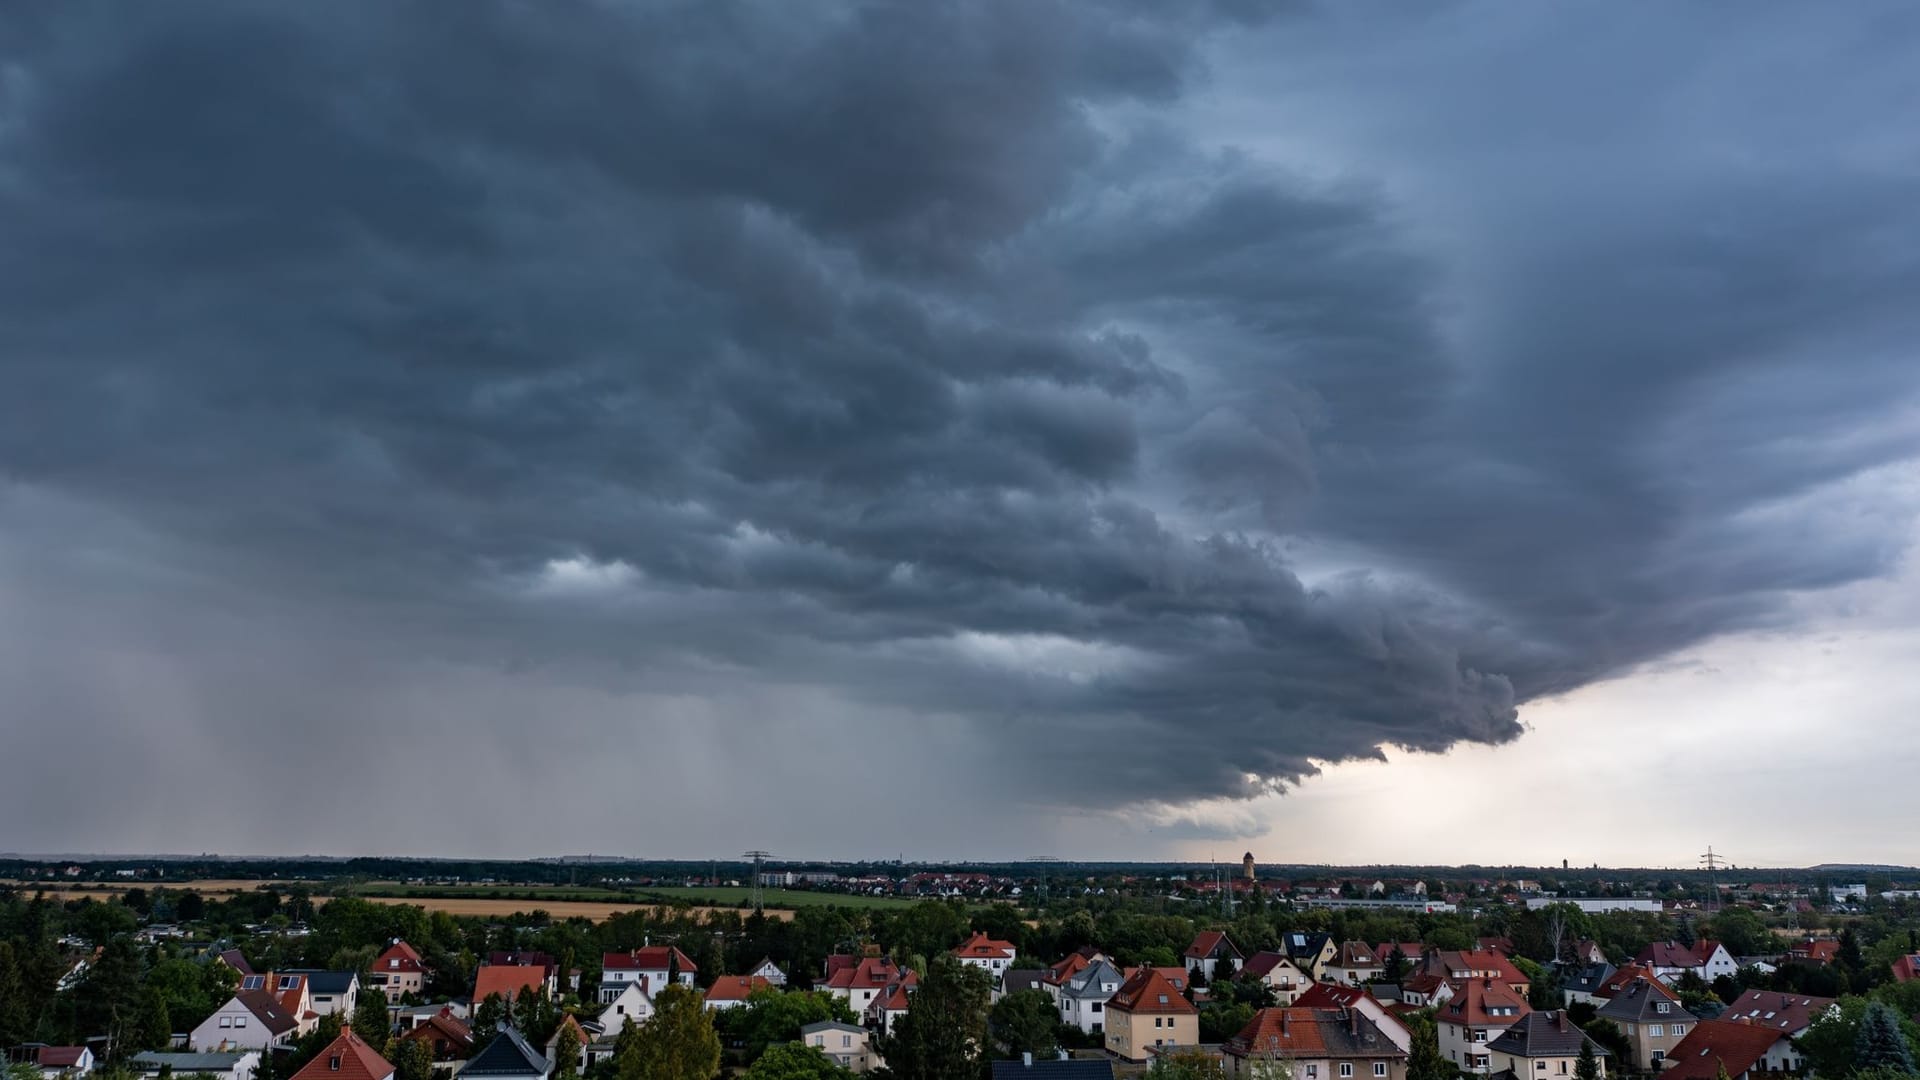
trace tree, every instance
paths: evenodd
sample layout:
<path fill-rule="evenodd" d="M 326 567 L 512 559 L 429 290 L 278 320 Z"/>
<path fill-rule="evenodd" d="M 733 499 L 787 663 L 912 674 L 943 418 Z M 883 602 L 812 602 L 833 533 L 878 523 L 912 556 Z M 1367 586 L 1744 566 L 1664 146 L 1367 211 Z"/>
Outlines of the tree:
<path fill-rule="evenodd" d="M 894 1024 L 891 1032 L 879 1040 L 876 1048 L 898 1080 L 973 1080 L 979 1073 L 978 1049 L 986 1044 L 990 981 L 985 972 L 941 954 L 931 964 L 912 997 L 910 1010 Z"/>
<path fill-rule="evenodd" d="M 796 1042 L 788 1042 L 770 1046 L 744 1073 L 745 1080 L 846 1080 L 856 1074 L 837 1064 L 818 1049 Z"/>
<path fill-rule="evenodd" d="M 1223 1064 L 1217 1058 L 1199 1051 L 1183 1051 L 1160 1055 L 1145 1075 L 1152 1080 L 1226 1080 L 1226 1074 Z"/>
<path fill-rule="evenodd" d="M 475 1047 L 484 1045 L 497 1035 L 501 1023 L 508 1018 L 507 1003 L 498 991 L 488 994 L 475 1009 L 471 1032 Z"/>
<path fill-rule="evenodd" d="M 554 1067 L 550 1080 L 579 1080 L 579 1065 L 583 1047 L 577 1034 L 575 1025 L 563 1022 L 559 1028 L 554 1051 Z"/>
<path fill-rule="evenodd" d="M 1431 1013 L 1415 1013 L 1406 1018 L 1411 1036 L 1410 1050 L 1407 1069 L 1407 1080 L 1451 1080 L 1459 1074 L 1457 1066 L 1444 1058 L 1438 1045 L 1437 1027 Z"/>
<path fill-rule="evenodd" d="M 163 1050 L 171 1044 L 172 1026 L 166 999 L 156 987 L 148 986 L 145 995 L 145 1001 L 136 1038 L 140 1049 L 151 1050 Z"/>
<path fill-rule="evenodd" d="M 770 988 L 752 992 L 744 1005 L 722 1011 L 716 1019 L 716 1024 L 732 1038 L 743 1045 L 746 1061 L 753 1062 L 770 1046 L 800 1039 L 802 1026 L 827 1020 L 853 1023 L 858 1019 L 844 999 L 822 992 L 784 993 Z"/>
<path fill-rule="evenodd" d="M 392 1024 L 384 991 L 363 989 L 359 994 L 353 1012 L 352 1025 L 354 1032 L 377 1052 L 384 1053 L 391 1031 Z"/>
<path fill-rule="evenodd" d="M 1042 1058 L 1051 1056 L 1058 1047 L 1058 1010 L 1050 996 L 1045 990 L 1021 990 L 1007 995 L 992 1005 L 989 1015 L 989 1027 L 996 1052 L 1005 1057 L 1017 1058 L 1026 1052 Z"/>
<path fill-rule="evenodd" d="M 1574 1074 L 1575 1080 L 1600 1080 L 1601 1075 L 1597 1056 L 1594 1051 L 1594 1044 L 1589 1040 L 1583 1039 L 1580 1053 L 1576 1061 Z"/>
<path fill-rule="evenodd" d="M 654 997 L 654 1014 L 643 1023 L 626 1025 L 616 1042 L 615 1057 L 617 1080 L 709 1080 L 718 1069 L 722 1048 L 711 1017 L 698 992 L 677 984 L 668 984 Z"/>
<path fill-rule="evenodd" d="M 1854 1064 L 1857 1069 L 1889 1068 L 1907 1074 L 1915 1073 L 1913 1053 L 1901 1028 L 1899 1018 L 1887 1005 L 1877 1001 L 1868 1005 L 1860 1019 L 1854 1042 Z"/>
<path fill-rule="evenodd" d="M 424 1038 L 390 1040 L 388 1056 L 395 1069 L 394 1080 L 432 1080 L 434 1063 L 433 1045 Z M 557 1067 L 553 1075 L 555 1080 L 562 1080 L 560 1071 Z"/>
<path fill-rule="evenodd" d="M 1390 950 L 1385 963 L 1382 977 L 1386 983 L 1398 983 L 1407 973 L 1409 966 L 1409 960 L 1400 944 L 1396 942 Z"/>

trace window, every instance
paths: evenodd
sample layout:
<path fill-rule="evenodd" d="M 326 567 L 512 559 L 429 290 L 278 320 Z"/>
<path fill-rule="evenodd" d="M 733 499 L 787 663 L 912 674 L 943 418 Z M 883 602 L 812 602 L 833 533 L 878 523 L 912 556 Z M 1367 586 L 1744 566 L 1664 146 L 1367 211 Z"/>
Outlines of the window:
<path fill-rule="evenodd" d="M 1671 1034 L 1676 1037 L 1684 1036 L 1686 1030 L 1686 1025 L 1682 1024 L 1673 1024 L 1671 1027 Z"/>
<path fill-rule="evenodd" d="M 298 976 L 282 976 L 279 980 L 279 990 L 284 991 L 295 989 L 298 985 Z"/>
<path fill-rule="evenodd" d="M 1349 1078 L 1353 1076 L 1353 1067 L 1351 1063 L 1341 1063 L 1339 1069 L 1339 1075 L 1344 1078 Z"/>
<path fill-rule="evenodd" d="M 1651 1052 L 1651 1061 L 1656 1071 L 1660 1068 L 1664 1059 L 1664 1052 L 1659 1050 L 1655 1050 Z"/>
<path fill-rule="evenodd" d="M 1649 1025 L 1648 1033 L 1650 1037 L 1664 1037 L 1665 1033 L 1663 1025 L 1655 1024 Z"/>
<path fill-rule="evenodd" d="M 1168 1004 L 1168 995 L 1162 994 L 1158 996 L 1158 1003 L 1162 1005 Z"/>
<path fill-rule="evenodd" d="M 247 1018 L 244 1016 L 237 1016 L 234 1020 L 234 1028 L 243 1028 L 247 1026 Z"/>
<path fill-rule="evenodd" d="M 342 1059 L 342 1055 L 334 1055 L 329 1058 L 329 1070 L 336 1072 L 340 1071 Z"/>
<path fill-rule="evenodd" d="M 230 1028 L 232 1025 L 232 1018 L 227 1016 L 222 1016 L 220 1019 L 219 1027 L 224 1028 Z"/>
<path fill-rule="evenodd" d="M 1318 1074 L 1317 1069 L 1317 1065 L 1309 1063 L 1306 1067 L 1306 1076 L 1307 1080 L 1317 1080 Z"/>
<path fill-rule="evenodd" d="M 1376 1077 L 1386 1077 L 1388 1074 L 1388 1068 L 1386 1062 L 1375 1062 L 1373 1065 L 1373 1075 Z"/>
<path fill-rule="evenodd" d="M 1545 1071 L 1547 1067 L 1547 1062 L 1543 1060 L 1535 1062 L 1536 1071 Z"/>
<path fill-rule="evenodd" d="M 1091 1011 L 1097 1013 L 1102 1010 L 1102 1003 L 1098 1001 L 1091 1002 Z"/>

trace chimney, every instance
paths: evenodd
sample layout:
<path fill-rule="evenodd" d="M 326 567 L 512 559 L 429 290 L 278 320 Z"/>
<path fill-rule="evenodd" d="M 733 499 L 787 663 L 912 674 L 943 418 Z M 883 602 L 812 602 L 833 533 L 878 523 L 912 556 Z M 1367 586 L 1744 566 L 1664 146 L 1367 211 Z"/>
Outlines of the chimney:
<path fill-rule="evenodd" d="M 340 1027 L 340 1032 L 343 1036 L 351 1033 L 352 1023 L 350 1018 L 343 1017 Z"/>

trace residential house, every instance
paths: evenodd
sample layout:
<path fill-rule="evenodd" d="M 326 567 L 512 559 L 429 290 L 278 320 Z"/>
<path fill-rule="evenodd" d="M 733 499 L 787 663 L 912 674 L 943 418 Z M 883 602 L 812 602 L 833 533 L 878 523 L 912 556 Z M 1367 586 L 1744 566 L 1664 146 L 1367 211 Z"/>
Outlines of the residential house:
<path fill-rule="evenodd" d="M 545 1056 L 557 1070 L 560 1064 L 559 1047 L 564 1033 L 571 1031 L 577 1045 L 575 1068 L 583 1073 L 592 1062 L 590 1050 L 596 1040 L 585 1030 L 574 1016 L 568 1014 L 563 1017 L 546 1043 Z"/>
<path fill-rule="evenodd" d="M 407 994 L 417 996 L 424 994 L 425 965 L 419 954 L 405 941 L 395 939 L 372 964 L 368 974 L 368 987 L 383 992 L 391 1004 L 399 1004 Z"/>
<path fill-rule="evenodd" d="M 817 987 L 845 1000 L 857 1015 L 865 1011 L 882 992 L 899 983 L 912 972 L 904 972 L 892 959 L 881 956 L 861 957 L 853 967 L 837 966 L 822 986 Z"/>
<path fill-rule="evenodd" d="M 1561 985 L 1564 1003 L 1568 1005 L 1585 1003 L 1597 1006 L 1612 994 L 1601 996 L 1599 990 L 1617 973 L 1614 966 L 1605 962 L 1569 965 L 1562 968 Z"/>
<path fill-rule="evenodd" d="M 652 999 L 647 995 L 645 985 L 638 982 L 626 982 L 617 997 L 605 1004 L 596 1019 L 602 1041 L 613 1041 L 628 1022 L 644 1022 L 653 1015 Z"/>
<path fill-rule="evenodd" d="M 458 1076 L 478 1080 L 545 1080 L 552 1072 L 552 1063 L 544 1054 L 537 1050 L 513 1027 L 504 1025 L 494 1039 L 472 1057 L 460 1071 Z"/>
<path fill-rule="evenodd" d="M 474 986 L 471 999 L 476 1006 L 497 994 L 505 1002 L 510 1004 L 523 994 L 543 992 L 551 996 L 554 992 L 552 969 L 537 964 L 488 964 L 476 969 Z"/>
<path fill-rule="evenodd" d="M 1521 1018 L 1532 1012 L 1525 997 L 1494 977 L 1451 980 L 1452 994 L 1437 1011 L 1438 1044 L 1442 1054 L 1466 1073 L 1485 1075 L 1493 1072 L 1493 1059 L 1489 1044 Z"/>
<path fill-rule="evenodd" d="M 1349 941 L 1338 946 L 1335 956 L 1322 973 L 1321 980 L 1355 986 L 1379 977 L 1383 973 L 1384 965 L 1377 957 L 1372 947 L 1363 942 Z"/>
<path fill-rule="evenodd" d="M 648 946 L 626 952 L 611 952 L 603 955 L 599 999 L 602 1004 L 607 1004 L 618 998 L 628 984 L 641 983 L 649 999 L 671 981 L 692 988 L 698 971 L 697 966 L 677 946 Z"/>
<path fill-rule="evenodd" d="M 1350 1009 L 1295 1007 L 1262 1008 L 1247 1026 L 1221 1046 L 1227 1076 L 1235 1078 L 1264 1078 L 1275 1075 L 1274 1066 L 1286 1065 L 1284 1074 L 1303 1080 L 1405 1080 L 1408 1052 L 1384 1034 L 1370 1019 Z"/>
<path fill-rule="evenodd" d="M 222 1052 L 152 1052 L 136 1054 L 128 1063 L 129 1070 L 144 1076 L 157 1076 L 163 1073 L 173 1077 L 201 1076 L 207 1080 L 252 1080 L 261 1059 L 261 1051 L 257 1050 Z"/>
<path fill-rule="evenodd" d="M 294 1075 L 289 1080 L 392 1080 L 395 1071 L 393 1066 L 353 1031 L 350 1020 L 343 1024 L 340 1034 Z"/>
<path fill-rule="evenodd" d="M 1604 1077 L 1609 1052 L 1591 1039 L 1562 1009 L 1531 1012 L 1487 1044 L 1494 1069 L 1505 1070 L 1515 1080 L 1542 1078 L 1557 1080 L 1574 1074 L 1583 1046 L 1590 1046 Z"/>
<path fill-rule="evenodd" d="M 1333 960 L 1337 952 L 1337 945 L 1328 934 L 1291 932 L 1282 936 L 1281 948 L 1301 971 L 1305 972 L 1310 979 L 1316 979 L 1325 966 Z"/>
<path fill-rule="evenodd" d="M 771 989 L 771 985 L 765 978 L 758 976 L 722 976 L 705 992 L 705 1004 L 708 1009 L 717 1010 L 731 1008 L 744 1004 L 754 991 Z"/>
<path fill-rule="evenodd" d="M 1470 950 L 1431 950 L 1422 957 L 1421 972 L 1438 975 L 1452 981 L 1493 979 L 1524 998 L 1530 990 L 1530 979 L 1516 967 L 1508 956 L 1494 949 Z"/>
<path fill-rule="evenodd" d="M 1399 985 L 1400 997 L 1403 1004 L 1412 1008 L 1437 1008 L 1449 1000 L 1453 992 L 1454 983 L 1441 974 L 1424 972 L 1418 972 L 1403 979 Z"/>
<path fill-rule="evenodd" d="M 65 1076 L 83 1076 L 93 1071 L 95 1060 L 91 1049 L 85 1046 L 43 1046 L 36 1046 L 30 1063 L 38 1068 L 41 1074 L 49 1080 Z"/>
<path fill-rule="evenodd" d="M 1790 947 L 1787 955 L 1789 960 L 1820 966 L 1831 964 L 1837 956 L 1839 948 L 1838 939 L 1807 939 Z"/>
<path fill-rule="evenodd" d="M 1428 948 L 1421 942 L 1389 942 L 1379 943 L 1373 947 L 1374 957 L 1384 974 L 1392 966 L 1394 953 L 1398 952 L 1402 963 L 1401 975 L 1418 967 Z"/>
<path fill-rule="evenodd" d="M 975 932 L 964 942 L 952 950 L 952 955 L 962 963 L 982 969 L 990 975 L 997 992 L 1004 972 L 1010 968 L 1017 955 L 1017 949 L 1012 943 L 992 938 L 984 932 Z"/>
<path fill-rule="evenodd" d="M 1920 955 L 1908 954 L 1897 958 L 1892 965 L 1893 978 L 1898 982 L 1904 982 L 1911 981 L 1920 976 Z"/>
<path fill-rule="evenodd" d="M 242 976 L 239 985 L 239 994 L 264 993 L 272 997 L 283 1011 L 296 1022 L 295 1037 L 305 1035 L 317 1026 L 319 1014 L 312 1009 L 307 981 L 303 975 L 291 973 L 269 973 L 262 975 Z"/>
<path fill-rule="evenodd" d="M 1609 976 L 1600 982 L 1591 992 L 1592 1003 L 1598 1007 L 1638 980 L 1655 980 L 1655 975 L 1651 969 L 1632 962 L 1618 968 Z"/>
<path fill-rule="evenodd" d="M 1110 1054 L 1135 1064 L 1147 1061 L 1153 1047 L 1177 1046 L 1190 1047 L 1199 1043 L 1198 1011 L 1157 967 L 1141 967 L 1133 971 L 1106 1005 L 1106 1048 Z"/>
<path fill-rule="evenodd" d="M 1238 971 L 1244 957 L 1222 931 L 1200 931 L 1183 954 L 1184 963 L 1190 972 L 1197 970 L 1203 974 L 1206 982 L 1210 985 L 1219 974 L 1229 978 Z M 1224 966 L 1226 971 L 1218 971 Z"/>
<path fill-rule="evenodd" d="M 1610 964 L 1609 958 L 1598 942 L 1591 939 L 1581 939 L 1575 941 L 1571 949 L 1571 961 L 1576 964 L 1589 965 Z"/>
<path fill-rule="evenodd" d="M 1241 969 L 1241 977 L 1257 979 L 1273 990 L 1278 1004 L 1283 1006 L 1293 1004 L 1295 997 L 1313 983 L 1306 971 L 1299 967 L 1285 952 L 1261 951 L 1245 961 Z"/>
<path fill-rule="evenodd" d="M 1632 1050 L 1631 1067 L 1643 1070 L 1658 1071 L 1671 1051 L 1694 1026 L 1695 1018 L 1683 1008 L 1678 998 L 1660 981 L 1637 977 L 1597 1010 L 1597 1017 L 1609 1020 L 1622 1030 Z"/>
<path fill-rule="evenodd" d="M 879 1060 L 872 1050 L 870 1043 L 871 1033 L 866 1029 L 857 1025 L 828 1020 L 805 1025 L 801 1029 L 801 1041 L 806 1045 L 817 1049 L 841 1067 L 861 1075 L 879 1066 Z"/>
<path fill-rule="evenodd" d="M 1755 1080 L 1760 1077 L 1799 1075 L 1805 1063 L 1789 1037 L 1774 1029 L 1721 1020 L 1699 1022 L 1668 1054 L 1669 1066 L 1660 1075 L 1663 1080 L 1713 1080 L 1723 1076 L 1731 1080 Z"/>
<path fill-rule="evenodd" d="M 1047 983 L 1048 970 L 1043 969 L 1017 968 L 1008 970 L 1002 977 L 1002 988 L 1004 993 L 1009 995 L 1023 991 L 1036 990 L 1046 993 L 1058 1005 L 1057 988 Z"/>
<path fill-rule="evenodd" d="M 1684 974 L 1690 972 L 1709 982 L 1722 975 L 1733 976 L 1738 970 L 1738 965 L 1730 953 L 1717 941 L 1702 939 L 1690 946 L 1671 941 L 1651 943 L 1635 957 L 1635 963 L 1651 969 L 1656 977 L 1670 985 Z"/>
<path fill-rule="evenodd" d="M 750 976 L 756 976 L 763 979 L 772 986 L 779 988 L 785 988 L 788 981 L 786 973 L 769 958 L 764 959 L 746 974 Z"/>
<path fill-rule="evenodd" d="M 1354 987 L 1322 982 L 1317 984 L 1296 999 L 1294 1005 L 1301 1008 L 1342 1009 L 1356 1012 L 1373 1023 L 1401 1050 L 1411 1052 L 1412 1032 L 1368 987 Z"/>
<path fill-rule="evenodd" d="M 278 999 L 260 989 L 236 994 L 193 1030 L 189 1035 L 188 1047 L 194 1051 L 227 1053 L 246 1050 L 262 1050 L 287 1044 L 298 1035 L 299 1025 L 282 1007 Z"/>
<path fill-rule="evenodd" d="M 1113 1061 L 1106 1059 L 1036 1058 L 1029 1054 L 1021 1060 L 997 1060 L 992 1063 L 991 1080 L 1114 1080 L 1115 1075 Z"/>
<path fill-rule="evenodd" d="M 462 1020 L 454 1016 L 450 1009 L 444 1009 L 439 1013 L 428 1017 L 422 1022 L 413 1026 L 404 1026 L 398 1039 L 424 1041 L 431 1047 L 435 1061 L 465 1061 L 473 1054 L 474 1041 L 470 1027 Z"/>
<path fill-rule="evenodd" d="M 216 953 L 214 958 L 215 962 L 223 964 L 240 976 L 246 976 L 258 974 L 251 967 L 241 950 L 237 948 L 229 948 Z"/>
<path fill-rule="evenodd" d="M 910 1004 L 910 994 L 917 987 L 918 974 L 910 969 L 902 971 L 898 980 L 891 983 L 875 996 L 873 1001 L 861 1014 L 862 1022 L 871 1030 L 882 1036 L 890 1033 L 893 1024 L 908 1011 Z"/>
<path fill-rule="evenodd" d="M 280 974 L 283 981 L 287 976 L 300 976 L 305 980 L 308 1008 L 318 1016 L 339 1015 L 352 1015 L 360 987 L 357 971 L 331 971 L 312 969 L 291 969 Z"/>
<path fill-rule="evenodd" d="M 1797 1038 L 1805 1034 L 1815 1021 L 1837 1009 L 1836 999 L 1749 989 L 1727 1007 L 1718 1019 L 1725 1021 L 1743 1023 L 1771 1030 L 1791 1038 Z"/>
<path fill-rule="evenodd" d="M 1125 980 L 1123 973 L 1105 958 L 1101 958 L 1082 968 L 1054 990 L 1061 1022 L 1091 1035 L 1104 1031 L 1106 1004 Z"/>

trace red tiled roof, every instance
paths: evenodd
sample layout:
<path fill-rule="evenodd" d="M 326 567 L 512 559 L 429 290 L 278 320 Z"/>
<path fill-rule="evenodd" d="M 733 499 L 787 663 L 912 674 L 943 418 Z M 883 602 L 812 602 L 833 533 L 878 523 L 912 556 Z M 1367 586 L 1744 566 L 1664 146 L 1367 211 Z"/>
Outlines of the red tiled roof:
<path fill-rule="evenodd" d="M 395 941 L 376 959 L 371 970 L 375 972 L 395 972 L 416 973 L 425 971 L 422 959 L 416 951 L 404 941 Z"/>
<path fill-rule="evenodd" d="M 685 973 L 695 973 L 698 969 L 690 959 L 675 946 L 655 946 L 636 949 L 626 953 L 610 952 L 603 955 L 602 970 L 632 970 L 669 971 L 673 961 L 677 960 L 678 971 Z"/>
<path fill-rule="evenodd" d="M 306 983 L 304 976 L 292 975 L 279 975 L 270 973 L 267 977 L 265 987 L 267 991 L 274 994 L 282 1009 L 291 1014 L 300 1014 L 304 1012 L 302 1002 L 305 997 Z"/>
<path fill-rule="evenodd" d="M 1384 942 L 1374 946 L 1373 952 L 1376 959 L 1383 966 L 1388 962 L 1395 947 L 1399 948 L 1403 956 L 1410 962 L 1418 963 L 1426 951 L 1424 944 L 1419 942 Z"/>
<path fill-rule="evenodd" d="M 1784 1036 L 1779 1031 L 1726 1021 L 1701 1021 L 1665 1056 L 1670 1066 L 1660 1074 L 1663 1080 L 1715 1080 L 1723 1067 L 1727 1076 L 1739 1076 L 1762 1059 L 1768 1050 Z"/>
<path fill-rule="evenodd" d="M 1635 963 L 1629 963 L 1619 968 L 1593 992 L 1594 997 L 1610 998 L 1639 979 L 1654 981 L 1655 977 L 1651 969 Z"/>
<path fill-rule="evenodd" d="M 290 1080 L 388 1080 L 393 1076 L 394 1067 L 348 1027 L 344 1027 L 340 1035 L 293 1076 Z"/>
<path fill-rule="evenodd" d="M 1901 982 L 1910 981 L 1920 976 L 1920 955 L 1903 955 L 1895 960 L 1892 966 L 1892 972 L 1895 980 Z"/>
<path fill-rule="evenodd" d="M 706 991 L 706 1001 L 745 1001 L 753 991 L 770 988 L 772 984 L 763 976 L 722 976 Z"/>
<path fill-rule="evenodd" d="M 1835 999 L 1772 991 L 1748 990 L 1727 1007 L 1720 1019 L 1730 1022 L 1739 1022 L 1770 1029 L 1792 1036 L 1803 1031 L 1835 1004 Z"/>
<path fill-rule="evenodd" d="M 827 984 L 829 989 L 852 989 L 878 990 L 902 978 L 901 969 L 891 959 L 884 957 L 864 957 L 854 969 L 842 968 L 834 972 Z"/>
<path fill-rule="evenodd" d="M 1313 1008 L 1350 1008 L 1359 1000 L 1371 995 L 1364 987 L 1352 987 L 1329 983 L 1317 983 L 1305 992 L 1296 997 L 1292 1003 L 1294 1007 Z"/>
<path fill-rule="evenodd" d="M 476 1006 L 492 994 L 499 993 L 504 1000 L 512 1001 L 523 991 L 531 989 L 537 991 L 545 987 L 547 968 L 539 965 L 486 965 L 477 969 L 472 999 Z"/>
<path fill-rule="evenodd" d="M 1015 946 L 1008 942 L 990 938 L 985 932 L 976 932 L 964 942 L 952 950 L 952 955 L 964 959 L 1012 959 L 1017 953 Z"/>
<path fill-rule="evenodd" d="M 1531 1011 L 1525 998 L 1497 979 L 1464 979 L 1450 981 L 1454 993 L 1440 1009 L 1439 1019 L 1452 1023 L 1504 1029 Z"/>
<path fill-rule="evenodd" d="M 1188 959 L 1203 960 L 1214 956 L 1224 943 L 1225 955 L 1237 957 L 1241 955 L 1227 938 L 1225 933 L 1220 931 L 1202 931 L 1198 933 L 1183 955 Z"/>
<path fill-rule="evenodd" d="M 463 1059 L 471 1053 L 473 1046 L 471 1030 L 465 1023 L 450 1015 L 450 1010 L 443 1010 L 418 1026 L 401 1033 L 397 1038 L 425 1040 L 435 1044 L 444 1043 L 447 1055 L 452 1058 Z"/>
<path fill-rule="evenodd" d="M 1090 964 L 1091 960 L 1086 955 L 1076 952 L 1050 966 L 1043 977 L 1043 981 L 1053 985 L 1063 984 Z"/>
<path fill-rule="evenodd" d="M 1197 1008 L 1183 996 L 1158 968 L 1142 967 L 1133 970 L 1108 1003 L 1106 1008 L 1131 1013 L 1172 1014 L 1197 1014 Z"/>
<path fill-rule="evenodd" d="M 45 1046 L 38 1049 L 35 1063 L 44 1068 L 76 1068 L 80 1063 L 83 1055 L 87 1053 L 87 1048 L 83 1046 Z"/>

